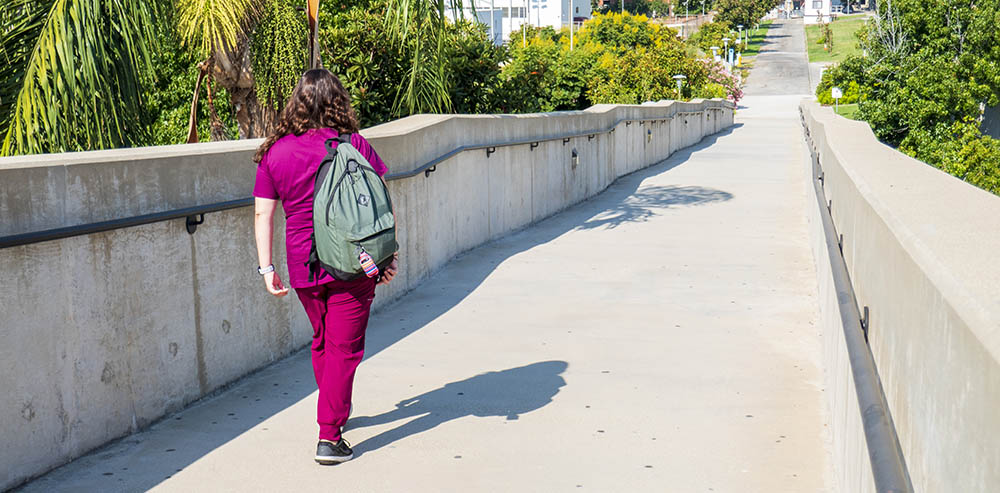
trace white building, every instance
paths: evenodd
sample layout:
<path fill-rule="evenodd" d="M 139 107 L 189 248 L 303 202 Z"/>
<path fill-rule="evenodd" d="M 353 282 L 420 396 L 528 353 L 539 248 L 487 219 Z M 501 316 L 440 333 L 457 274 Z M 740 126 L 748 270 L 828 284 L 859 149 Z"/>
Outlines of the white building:
<path fill-rule="evenodd" d="M 804 24 L 809 24 L 826 23 L 832 21 L 832 0 L 804 0 L 803 5 L 803 19 Z"/>
<path fill-rule="evenodd" d="M 590 0 L 473 0 L 465 10 L 465 18 L 478 18 L 494 37 L 494 42 L 499 44 L 510 39 L 510 32 L 518 32 L 523 24 L 529 24 L 536 27 L 551 27 L 558 30 L 572 22 L 580 23 L 592 17 Z M 447 12 L 450 18 L 455 18 L 455 12 Z"/>

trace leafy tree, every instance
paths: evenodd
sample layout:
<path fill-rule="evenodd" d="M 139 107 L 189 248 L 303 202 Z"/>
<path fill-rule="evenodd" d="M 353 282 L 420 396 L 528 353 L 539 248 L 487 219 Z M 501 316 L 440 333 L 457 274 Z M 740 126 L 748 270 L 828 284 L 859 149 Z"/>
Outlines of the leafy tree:
<path fill-rule="evenodd" d="M 662 17 L 666 16 L 670 13 L 672 8 L 676 8 L 676 12 L 683 12 L 683 3 L 676 0 L 636 0 L 634 7 L 629 11 L 634 15 L 640 14 L 655 17 Z M 692 1 L 690 5 L 693 8 L 695 5 Z"/>
<path fill-rule="evenodd" d="M 596 103 L 638 104 L 647 101 L 696 97 L 740 97 L 738 81 L 713 62 L 699 60 L 688 53 L 686 45 L 678 39 L 674 30 L 653 23 L 644 16 L 615 14 L 598 14 L 576 34 L 574 50 L 570 50 L 568 31 L 553 32 L 532 30 L 532 36 L 526 47 L 512 46 L 512 59 L 503 67 L 504 89 L 509 96 L 507 100 L 520 102 L 513 111 L 546 111 L 584 108 Z M 678 94 L 676 82 L 672 77 L 681 73 L 687 77 L 682 94 Z"/>
<path fill-rule="evenodd" d="M 715 7 L 718 13 L 715 18 L 716 21 L 726 22 L 733 26 L 742 25 L 748 27 L 753 25 L 766 15 L 771 10 L 781 3 L 781 0 L 716 0 Z"/>
<path fill-rule="evenodd" d="M 706 66 L 686 54 L 683 44 L 676 42 L 668 44 L 659 44 L 650 49 L 638 49 L 626 52 L 619 58 L 602 57 L 601 62 L 603 71 L 608 77 L 598 81 L 589 91 L 590 98 L 596 103 L 637 104 L 647 101 L 657 101 L 663 99 L 685 99 L 692 96 L 693 91 L 703 86 L 707 79 L 708 71 Z M 678 94 L 676 82 L 672 77 L 678 74 L 684 74 L 687 78 L 683 87 L 683 94 Z"/>
<path fill-rule="evenodd" d="M 863 66 L 858 63 L 863 60 L 859 57 L 848 59 L 841 63 L 825 70 L 822 75 L 821 80 L 816 89 L 816 95 L 821 104 L 834 104 L 831 89 L 838 86 L 843 92 L 843 96 L 840 100 L 840 104 L 849 104 L 858 102 L 861 98 L 861 78 L 860 74 L 863 70 Z"/>
<path fill-rule="evenodd" d="M 265 136 L 276 115 L 278 102 L 272 98 L 289 92 L 297 80 L 287 76 L 291 73 L 301 73 L 305 66 L 306 52 L 294 56 L 295 50 L 274 45 L 277 40 L 286 41 L 305 38 L 305 14 L 294 10 L 292 0 L 172 0 L 177 14 L 177 25 L 182 41 L 202 62 L 199 66 L 201 70 L 192 105 L 196 107 L 198 90 L 202 78 L 207 77 L 224 88 L 230 96 L 241 139 Z M 265 98 L 262 102 L 257 95 L 257 81 L 254 76 L 254 68 L 268 76 L 262 86 L 265 91 Z M 256 54 L 252 49 L 256 45 L 262 51 Z"/>
<path fill-rule="evenodd" d="M 308 36 L 306 23 L 290 2 L 283 1 L 271 1 L 265 5 L 260 21 L 254 28 L 251 40 L 251 57 L 256 94 L 259 99 L 275 110 L 279 110 L 284 104 L 306 67 L 307 40 Z"/>
<path fill-rule="evenodd" d="M 152 66 L 157 69 L 144 72 L 144 97 L 145 109 L 144 124 L 149 130 L 149 139 L 142 145 L 166 145 L 186 142 L 190 138 L 191 110 L 191 100 L 200 73 L 199 62 L 188 50 L 182 49 L 180 40 L 172 23 L 159 23 L 157 27 L 159 49 L 152 54 Z M 196 106 L 193 119 L 196 123 L 196 131 L 200 141 L 232 139 L 239 134 L 230 103 L 230 98 L 225 89 L 208 83 L 201 86 L 200 91 L 212 103 Z M 160 15 L 171 15 L 167 11 Z"/>
<path fill-rule="evenodd" d="M 705 53 L 710 53 L 712 46 L 720 47 L 720 51 L 724 45 L 722 39 L 728 37 L 730 32 L 734 28 L 731 24 L 725 21 L 719 21 L 717 20 L 700 26 L 698 30 L 690 36 L 689 41 L 697 46 Z"/>
<path fill-rule="evenodd" d="M 3 138 L 1 155 L 73 151 L 134 145 L 143 141 L 147 133 L 142 123 L 142 73 L 150 67 L 150 47 L 155 39 L 152 21 L 156 16 L 157 3 L 138 0 L 105 1 L 97 0 L 5 0 L 0 8 L 0 75 L 0 124 Z"/>
<path fill-rule="evenodd" d="M 632 50 L 636 48 L 651 48 L 657 40 L 662 40 L 665 35 L 676 36 L 676 31 L 650 22 L 645 15 L 618 14 L 613 13 L 606 15 L 596 15 L 588 22 L 584 24 L 580 32 L 582 42 L 586 42 L 585 37 L 589 38 L 609 49 L 619 53 Z"/>
<path fill-rule="evenodd" d="M 950 0 L 930 4 L 913 0 L 879 0 L 878 13 L 859 34 L 859 41 L 866 56 L 851 57 L 829 72 L 829 83 L 825 75 L 817 94 L 822 97 L 832 83 L 849 89 L 854 85 L 858 86 L 859 117 L 869 122 L 876 136 L 904 152 L 986 189 L 1000 193 L 997 183 L 1000 167 L 1000 146 L 995 140 L 980 135 L 978 128 L 983 106 L 1000 103 L 1000 32 L 995 28 L 1000 16 L 1000 2 L 993 0 L 972 3 Z"/>
<path fill-rule="evenodd" d="M 448 28 L 445 48 L 447 63 L 449 96 L 453 112 L 471 114 L 496 112 L 502 103 L 503 96 L 499 94 L 501 65 L 508 57 L 508 52 L 505 46 L 496 46 L 490 41 L 487 29 L 481 24 L 465 20 L 460 20 Z"/>
<path fill-rule="evenodd" d="M 507 102 L 503 109 L 506 113 L 551 111 L 555 109 L 551 102 L 552 98 L 551 89 L 556 83 L 556 70 L 561 53 L 561 46 L 553 40 L 534 36 L 525 47 L 514 47 L 511 58 L 502 70 L 504 92 Z"/>
<path fill-rule="evenodd" d="M 40 0 L 9 0 L 0 7 L 0 54 L 6 62 L 0 72 L 4 81 L 0 89 L 0 130 L 3 134 L 2 154 L 73 151 L 139 145 L 150 142 L 149 112 L 164 115 L 163 108 L 147 106 L 163 102 L 145 90 L 152 85 L 161 89 L 166 78 L 147 75 L 164 67 L 151 65 L 152 54 L 161 52 L 157 33 L 166 25 L 177 30 L 185 49 L 202 61 L 193 94 L 189 134 L 197 139 L 198 96 L 203 78 L 219 85 L 236 110 L 240 137 L 262 136 L 274 111 L 272 102 L 257 102 L 250 51 L 251 38 L 255 27 L 267 28 L 277 13 L 293 13 L 288 0 Z M 280 96 L 294 80 L 287 75 L 302 67 L 304 56 L 290 56 L 291 51 L 279 47 L 256 57 L 256 69 L 267 76 L 268 96 Z M 213 99 L 209 97 L 209 113 L 215 137 L 225 136 Z M 273 28 L 261 31 L 262 38 L 289 40 L 287 33 Z"/>
<path fill-rule="evenodd" d="M 386 40 L 398 50 L 410 53 L 405 82 L 399 89 L 394 101 L 393 112 L 398 115 L 406 115 L 424 112 L 442 113 L 452 110 L 448 86 L 447 59 L 446 49 L 447 25 L 444 0 L 386 0 L 385 6 Z M 455 12 L 464 12 L 461 1 L 451 0 L 449 6 Z"/>
<path fill-rule="evenodd" d="M 412 109 L 417 112 L 495 112 L 502 98 L 498 94 L 500 64 L 507 56 L 506 48 L 492 45 L 482 25 L 465 20 L 445 23 L 443 33 L 415 30 L 410 33 L 411 43 L 386 43 L 389 27 L 380 11 L 379 0 L 374 0 L 367 6 L 341 9 L 334 3 L 322 4 L 323 14 L 330 20 L 321 27 L 320 34 L 324 64 L 341 78 L 350 93 L 362 125 L 373 125 L 411 114 L 409 106 L 401 103 L 410 87 L 422 87 L 424 83 L 412 81 L 412 63 L 415 58 L 430 56 L 430 51 L 420 55 L 414 53 L 418 44 L 411 39 L 418 36 L 425 38 L 419 44 L 427 46 L 435 42 L 436 36 L 441 35 L 441 61 L 445 64 L 441 72 L 445 77 L 431 86 L 441 85 L 448 110 L 418 105 Z"/>
<path fill-rule="evenodd" d="M 948 126 L 939 126 L 932 129 L 916 129 L 908 133 L 899 149 L 904 152 L 972 184 L 991 192 L 1000 195 L 1000 141 L 980 134 L 978 122 L 972 120 L 955 122 Z"/>

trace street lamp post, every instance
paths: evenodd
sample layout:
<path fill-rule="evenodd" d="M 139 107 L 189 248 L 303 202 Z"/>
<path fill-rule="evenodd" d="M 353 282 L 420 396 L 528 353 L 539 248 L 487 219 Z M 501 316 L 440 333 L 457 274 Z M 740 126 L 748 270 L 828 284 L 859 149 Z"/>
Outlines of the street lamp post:
<path fill-rule="evenodd" d="M 318 20 L 320 0 L 309 0 L 307 3 L 308 24 L 310 29 L 310 36 L 308 45 L 309 49 L 309 60 L 310 68 L 319 68 L 320 64 L 318 34 L 318 29 L 319 25 Z"/>
<path fill-rule="evenodd" d="M 713 60 L 718 61 L 719 61 L 719 57 L 717 53 L 719 47 L 715 46 L 711 46 L 710 48 L 712 52 L 713 56 Z"/>
<path fill-rule="evenodd" d="M 722 39 L 724 43 L 724 53 L 725 63 L 728 64 L 729 62 L 729 56 L 728 43 L 730 39 L 730 38 L 726 37 L 722 38 Z"/>
<path fill-rule="evenodd" d="M 677 83 L 678 99 L 682 99 L 682 91 L 681 93 L 683 81 L 686 79 L 686 76 L 679 74 L 672 77 L 676 82 Z"/>
<path fill-rule="evenodd" d="M 737 26 L 739 31 L 739 39 L 740 41 L 736 44 L 740 44 L 742 43 L 743 35 L 743 27 L 745 27 L 741 24 L 740 24 Z"/>

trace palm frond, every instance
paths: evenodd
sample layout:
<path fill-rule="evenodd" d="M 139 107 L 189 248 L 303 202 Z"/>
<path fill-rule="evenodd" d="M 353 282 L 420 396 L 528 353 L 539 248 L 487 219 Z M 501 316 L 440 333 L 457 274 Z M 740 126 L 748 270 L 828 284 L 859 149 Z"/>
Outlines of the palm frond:
<path fill-rule="evenodd" d="M 156 3 L 142 0 L 50 0 L 40 20 L 21 31 L 35 36 L 21 40 L 29 47 L 27 58 L 17 71 L 16 95 L 10 110 L 0 155 L 48 152 L 60 152 L 130 146 L 140 142 L 146 131 L 141 122 L 142 106 L 141 70 L 149 66 L 149 49 L 155 42 L 152 20 L 155 16 Z M 5 39 L 11 32 L 5 32 L 1 45 L 16 44 Z"/>
<path fill-rule="evenodd" d="M 385 21 L 390 42 L 407 49 L 412 56 L 406 80 L 399 86 L 393 106 L 393 111 L 398 117 L 418 113 L 440 113 L 450 111 L 452 107 L 450 98 L 449 81 L 446 71 L 446 55 L 443 42 L 446 35 L 445 0 L 387 0 Z M 448 0 L 449 8 L 459 17 L 463 16 L 463 0 Z"/>
<path fill-rule="evenodd" d="M 207 58 L 214 50 L 225 50 L 234 48 L 241 37 L 245 35 L 246 27 L 257 17 L 262 2 L 258 0 L 174 0 L 179 33 L 184 43 L 197 53 L 200 58 Z"/>
<path fill-rule="evenodd" d="M 44 25 L 45 17 L 54 0 L 43 1 L 35 0 L 9 0 L 0 6 L 0 136 L 7 127 L 16 97 L 20 90 L 32 49 Z"/>

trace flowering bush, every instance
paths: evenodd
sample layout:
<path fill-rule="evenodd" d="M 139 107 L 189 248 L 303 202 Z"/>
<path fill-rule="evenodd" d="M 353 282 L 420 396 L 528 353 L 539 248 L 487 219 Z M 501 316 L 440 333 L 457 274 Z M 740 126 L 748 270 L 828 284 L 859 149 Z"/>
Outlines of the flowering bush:
<path fill-rule="evenodd" d="M 728 72 L 722 63 L 709 59 L 700 59 L 699 61 L 704 67 L 708 74 L 707 77 L 708 85 L 715 85 L 721 87 L 724 92 L 722 96 L 718 96 L 706 94 L 699 94 L 699 96 L 706 97 L 724 97 L 737 104 L 743 96 L 741 81 L 733 74 Z"/>

